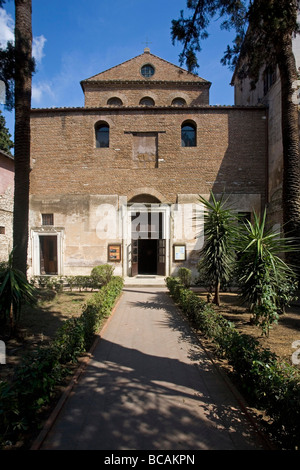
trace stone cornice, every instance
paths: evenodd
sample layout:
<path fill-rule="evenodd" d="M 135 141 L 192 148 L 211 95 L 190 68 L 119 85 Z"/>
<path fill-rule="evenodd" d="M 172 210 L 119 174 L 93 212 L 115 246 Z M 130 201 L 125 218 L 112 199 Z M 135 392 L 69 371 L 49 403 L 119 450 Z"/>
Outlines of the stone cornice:
<path fill-rule="evenodd" d="M 170 87 L 170 86 L 183 88 L 188 87 L 198 87 L 196 88 L 210 87 L 212 82 L 204 81 L 168 81 L 160 80 L 156 81 L 152 80 L 137 80 L 133 81 L 127 80 L 85 80 L 80 82 L 81 86 L 83 90 L 88 87 L 95 88 L 102 88 L 115 86 L 120 87 L 142 87 L 154 88 L 159 86 Z"/>
<path fill-rule="evenodd" d="M 108 106 L 95 107 L 97 106 L 89 107 L 64 107 L 42 108 L 31 108 L 31 114 L 46 113 L 73 112 L 80 113 L 99 112 L 121 112 L 140 111 L 142 112 L 147 111 L 154 112 L 158 111 L 165 112 L 163 111 L 176 112 L 193 112 L 204 110 L 239 110 L 237 109 L 246 110 L 265 110 L 267 106 L 259 105 L 255 106 L 231 105 L 198 105 L 176 106 L 142 106 L 144 105 L 136 106 L 112 106 L 106 105 Z"/>

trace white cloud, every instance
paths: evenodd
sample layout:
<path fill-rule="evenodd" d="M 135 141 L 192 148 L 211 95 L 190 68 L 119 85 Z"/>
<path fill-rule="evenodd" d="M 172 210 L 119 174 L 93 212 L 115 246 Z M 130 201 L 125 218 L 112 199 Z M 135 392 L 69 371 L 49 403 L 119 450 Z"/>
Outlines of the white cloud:
<path fill-rule="evenodd" d="M 41 62 L 41 61 L 44 56 L 44 52 L 43 52 L 46 39 L 42 34 L 41 36 L 35 37 L 33 39 L 32 54 L 35 59 L 37 62 Z"/>
<path fill-rule="evenodd" d="M 44 82 L 39 82 L 41 83 L 33 84 L 32 89 L 32 99 L 33 103 L 38 104 L 40 104 L 42 100 L 44 100 L 46 95 L 47 96 L 53 99 L 54 98 L 54 94 L 52 86 L 48 83 Z"/>
<path fill-rule="evenodd" d="M 4 9 L 0 8 L 0 47 L 5 48 L 8 41 L 14 42 L 14 20 Z M 44 47 L 46 39 L 43 35 L 33 38 L 32 54 L 35 59 L 39 64 L 44 56 Z"/>
<path fill-rule="evenodd" d="M 14 21 L 13 19 L 4 9 L 0 8 L 0 45 L 1 47 L 5 47 L 8 41 L 14 41 Z"/>

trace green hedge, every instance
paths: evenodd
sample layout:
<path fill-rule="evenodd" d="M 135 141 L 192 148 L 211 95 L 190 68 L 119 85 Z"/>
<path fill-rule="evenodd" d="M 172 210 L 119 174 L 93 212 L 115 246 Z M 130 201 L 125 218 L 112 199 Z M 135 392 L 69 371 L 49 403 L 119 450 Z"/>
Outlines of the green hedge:
<path fill-rule="evenodd" d="M 187 316 L 195 328 L 200 330 L 215 343 L 219 353 L 225 357 L 233 368 L 240 386 L 253 405 L 266 412 L 272 422 L 270 429 L 284 448 L 292 449 L 300 448 L 300 374 L 296 368 L 279 360 L 277 356 L 269 350 L 262 348 L 257 340 L 247 335 L 239 333 L 232 324 L 214 310 L 213 306 L 200 299 L 196 294 L 182 285 L 179 279 L 170 277 L 166 280 L 171 296 Z"/>
<path fill-rule="evenodd" d="M 19 433 L 23 434 L 28 429 L 33 429 L 39 422 L 40 413 L 44 406 L 49 403 L 57 386 L 66 373 L 68 363 L 76 361 L 79 355 L 89 350 L 92 344 L 95 334 L 98 330 L 104 318 L 109 316 L 116 300 L 123 288 L 123 279 L 119 277 L 113 277 L 110 282 L 91 297 L 84 306 L 81 316 L 67 319 L 58 331 L 52 343 L 48 346 L 40 348 L 26 356 L 16 370 L 14 379 L 12 383 L 0 382 L 0 445 L 4 445 L 6 441 L 16 441 Z"/>

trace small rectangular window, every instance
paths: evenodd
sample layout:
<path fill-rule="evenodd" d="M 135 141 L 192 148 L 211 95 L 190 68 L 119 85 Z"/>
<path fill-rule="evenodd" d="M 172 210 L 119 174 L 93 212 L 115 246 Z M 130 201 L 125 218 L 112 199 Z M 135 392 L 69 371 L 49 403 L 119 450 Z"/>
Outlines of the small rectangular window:
<path fill-rule="evenodd" d="M 54 218 L 53 214 L 42 214 L 42 225 L 54 225 Z"/>
<path fill-rule="evenodd" d="M 0 226 L 0 233 L 1 235 L 5 235 L 5 227 L 4 226 Z"/>

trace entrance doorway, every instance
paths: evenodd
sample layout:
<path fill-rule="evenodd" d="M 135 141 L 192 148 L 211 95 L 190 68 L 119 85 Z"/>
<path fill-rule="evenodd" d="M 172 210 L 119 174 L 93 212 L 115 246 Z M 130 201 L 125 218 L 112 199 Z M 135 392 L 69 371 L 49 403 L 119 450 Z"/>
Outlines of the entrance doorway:
<path fill-rule="evenodd" d="M 132 236 L 131 251 L 131 260 L 132 264 L 131 269 L 131 275 L 136 276 L 137 274 L 150 275 L 165 275 L 166 254 L 165 251 L 166 245 L 164 237 L 164 232 L 163 228 L 164 224 L 164 213 L 151 210 L 149 211 L 132 213 L 131 220 L 132 228 L 131 232 Z"/>
<path fill-rule="evenodd" d="M 135 276 L 139 274 L 144 275 L 165 275 L 166 265 L 166 239 L 139 239 L 135 240 L 133 239 L 131 244 L 132 254 L 132 263 L 131 276 Z"/>
<path fill-rule="evenodd" d="M 128 270 L 127 273 L 133 277 L 139 275 L 156 275 L 165 276 L 169 268 L 169 263 L 168 259 L 169 253 L 169 249 L 167 241 L 169 239 L 170 210 L 168 204 L 162 204 L 156 197 L 149 194 L 142 193 L 129 200 L 129 222 L 131 226 L 131 243 L 128 244 L 128 249 L 126 253 L 126 257 Z"/>
<path fill-rule="evenodd" d="M 138 274 L 148 274 L 152 275 L 157 274 L 157 250 L 158 240 L 144 239 L 140 239 L 142 240 L 138 240 Z"/>
<path fill-rule="evenodd" d="M 40 239 L 40 275 L 58 275 L 57 251 L 57 235 L 44 235 L 39 237 Z"/>

